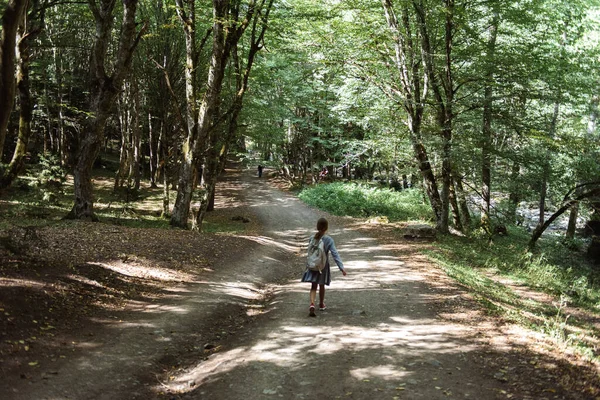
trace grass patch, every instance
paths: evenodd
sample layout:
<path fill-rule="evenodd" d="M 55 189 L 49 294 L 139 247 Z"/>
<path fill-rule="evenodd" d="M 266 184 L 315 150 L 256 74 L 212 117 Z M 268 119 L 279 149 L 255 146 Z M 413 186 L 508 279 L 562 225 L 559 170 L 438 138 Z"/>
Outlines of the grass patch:
<path fill-rule="evenodd" d="M 569 303 L 580 306 L 595 312 L 600 312 L 600 272 L 589 262 L 581 252 L 565 246 L 559 238 L 545 237 L 539 245 L 544 250 L 534 254 L 526 251 L 529 235 L 518 228 L 509 228 L 509 236 L 496 238 L 492 244 L 481 238 L 449 236 L 441 237 L 439 241 L 439 251 L 435 257 L 439 260 L 506 276 L 518 282 L 556 296 L 567 296 Z"/>
<path fill-rule="evenodd" d="M 437 263 L 447 274 L 472 292 L 477 300 L 493 314 L 500 315 L 508 320 L 544 333 L 566 346 L 571 347 L 588 358 L 597 360 L 599 356 L 590 338 L 597 337 L 600 333 L 592 324 L 583 319 L 570 318 L 566 305 L 578 306 L 592 315 L 600 314 L 600 276 L 597 270 L 586 261 L 582 253 L 576 250 L 577 246 L 566 246 L 561 239 L 553 237 L 545 237 L 540 245 L 545 250 L 536 254 L 525 251 L 529 237 L 527 233 L 515 227 L 510 227 L 508 236 L 496 238 L 492 243 L 477 237 L 444 236 L 439 238 L 437 249 L 428 252 L 429 257 Z M 552 295 L 556 300 L 551 304 L 540 302 L 517 293 L 508 286 L 500 283 L 498 278 L 508 278 L 517 286 L 531 288 Z"/>
<path fill-rule="evenodd" d="M 365 184 L 353 183 L 338 183 L 320 184 L 303 189 L 299 194 L 299 198 L 308 204 L 336 215 L 343 215 L 357 217 L 387 216 L 390 221 L 419 220 L 429 220 L 431 216 L 431 208 L 424 200 L 423 193 L 415 189 L 409 189 L 398 192 L 388 189 L 372 187 Z"/>

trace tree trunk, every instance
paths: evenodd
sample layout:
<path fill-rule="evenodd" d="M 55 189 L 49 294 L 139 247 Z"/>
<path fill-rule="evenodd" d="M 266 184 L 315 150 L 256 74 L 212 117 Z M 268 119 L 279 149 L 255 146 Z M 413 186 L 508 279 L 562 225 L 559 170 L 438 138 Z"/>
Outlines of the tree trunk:
<path fill-rule="evenodd" d="M 514 160 L 511 169 L 511 173 L 510 177 L 511 185 L 509 196 L 509 217 L 512 222 L 517 222 L 516 211 L 521 198 L 519 191 L 521 188 L 515 184 L 520 174 L 521 168 L 519 162 L 516 160 Z"/>
<path fill-rule="evenodd" d="M 454 91 L 452 68 L 452 38 L 454 27 L 454 0 L 445 0 L 445 13 L 444 62 L 443 67 L 438 68 L 433 57 L 430 34 L 427 25 L 427 16 L 422 1 L 414 0 L 413 4 L 417 17 L 419 27 L 421 43 L 421 53 L 425 69 L 425 73 L 429 80 L 429 84 L 433 92 L 437 110 L 437 120 L 442 139 L 442 190 L 440 196 L 440 207 L 436 225 L 437 230 L 442 233 L 447 233 L 449 229 L 449 203 L 450 187 L 452 179 L 451 163 Z"/>
<path fill-rule="evenodd" d="M 232 50 L 239 40 L 244 31 L 252 19 L 255 8 L 249 8 L 245 18 L 237 24 L 233 23 L 225 23 L 231 19 L 237 20 L 239 10 L 233 5 L 231 16 L 229 12 L 229 0 L 213 0 L 213 9 L 214 21 L 212 30 L 213 34 L 213 44 L 206 89 L 199 109 L 197 123 L 197 135 L 186 142 L 188 156 L 184 156 L 180 177 L 177 197 L 171 221 L 172 226 L 187 228 L 193 189 L 193 169 L 201 157 L 201 153 L 206 151 L 206 189 L 209 196 L 213 191 L 219 171 L 217 169 L 219 162 L 219 149 L 215 148 L 220 141 L 216 128 L 218 117 L 223 80 L 228 59 Z M 206 204 L 203 203 L 201 212 L 206 212 Z"/>
<path fill-rule="evenodd" d="M 58 112 L 56 149 L 60 155 L 61 166 L 66 167 L 70 161 L 67 136 L 66 136 L 64 120 L 65 120 L 64 111 L 63 73 L 62 62 L 62 57 L 59 48 L 53 47 L 53 58 L 55 65 L 55 71 L 57 82 L 57 92 Z"/>
<path fill-rule="evenodd" d="M 128 165 L 131 144 L 130 146 L 130 126 L 131 128 L 130 119 L 130 115 L 129 108 L 127 104 L 127 98 L 123 97 L 119 104 L 119 129 L 121 133 L 121 144 L 119 154 L 119 167 L 115 175 L 114 191 L 116 191 L 125 184 L 125 173 L 128 169 Z M 123 93 L 127 92 L 125 89 Z"/>
<path fill-rule="evenodd" d="M 460 213 L 460 208 L 458 204 L 457 196 L 454 184 L 451 182 L 450 188 L 449 199 L 451 207 L 453 218 L 453 224 L 455 228 L 459 231 L 463 232 L 464 228 L 462 224 L 462 219 Z"/>
<path fill-rule="evenodd" d="M 119 39 L 119 43 L 111 76 L 107 75 L 106 66 L 110 35 L 113 27 L 115 2 L 108 0 L 102 0 L 99 5 L 95 0 L 89 0 L 89 6 L 96 21 L 96 32 L 90 65 L 90 70 L 92 78 L 91 91 L 91 115 L 87 120 L 85 126 L 86 130 L 80 145 L 77 163 L 74 172 L 74 183 L 75 201 L 71 211 L 66 218 L 83 219 L 95 221 L 93 190 L 91 177 L 94 162 L 102 145 L 106 121 L 112 113 L 112 109 L 123 82 L 131 67 L 132 55 L 146 26 L 142 30 L 136 37 L 136 27 L 135 16 L 137 4 L 137 0 L 123 0 L 123 19 Z"/>
<path fill-rule="evenodd" d="M 402 104 L 407 114 L 407 120 L 413 152 L 421 172 L 424 189 L 428 197 L 437 223 L 441 220 L 443 207 L 435 176 L 425 147 L 421 139 L 421 128 L 423 116 L 423 106 L 427 88 L 427 78 L 421 70 L 422 62 L 418 61 L 408 9 L 406 3 L 402 9 L 401 19 L 404 30 L 402 33 L 399 27 L 399 22 L 391 0 L 382 0 L 388 27 L 394 38 L 394 63 L 400 77 L 400 90 L 403 96 Z"/>
<path fill-rule="evenodd" d="M 131 143 L 132 147 L 131 151 L 132 153 L 132 160 L 131 164 L 130 177 L 129 182 L 133 181 L 133 190 L 138 191 L 140 187 L 141 173 L 141 139 L 140 116 L 142 111 L 140 106 L 139 91 L 137 83 L 134 78 L 133 87 L 133 102 L 134 110 L 132 132 L 132 139 Z"/>
<path fill-rule="evenodd" d="M 163 180 L 163 210 L 161 216 L 164 218 L 170 216 L 170 211 L 169 174 L 168 176 L 169 171 L 168 162 L 169 158 L 168 154 L 167 127 L 166 123 L 161 122 L 161 129 L 158 140 L 157 149 L 157 170 L 160 169 Z M 158 156 L 161 155 L 161 163 L 158 162 Z"/>
<path fill-rule="evenodd" d="M 573 240 L 575 237 L 576 228 L 578 216 L 579 208 L 579 203 L 575 203 L 571 208 L 568 224 L 566 233 L 565 237 L 568 239 Z"/>
<path fill-rule="evenodd" d="M 22 21 L 28 5 L 28 1 L 22 0 L 10 0 L 4 9 L 4 13 L 2 17 L 2 29 L 0 32 L 0 130 L 0 162 L 1 162 L 9 119 L 14 105 L 16 81 L 15 83 L 17 31 Z"/>
<path fill-rule="evenodd" d="M 454 184 L 458 199 L 459 205 L 461 212 L 462 224 L 464 233 L 468 233 L 471 227 L 471 217 L 462 182 L 462 178 L 458 176 L 454 176 Z"/>
<path fill-rule="evenodd" d="M 551 171 L 551 167 L 550 160 L 545 159 L 542 161 L 543 165 L 543 171 L 541 179 L 540 193 L 539 204 L 539 216 L 538 227 L 544 225 L 546 206 L 547 193 L 548 187 L 548 181 L 550 177 Z M 552 141 L 555 135 L 559 112 L 559 102 L 557 101 L 554 105 L 554 109 L 552 118 L 549 130 L 549 136 Z"/>
<path fill-rule="evenodd" d="M 493 88 L 495 65 L 495 54 L 497 35 L 499 23 L 499 12 L 494 8 L 492 19 L 488 31 L 487 53 L 485 58 L 486 64 L 486 69 L 484 93 L 482 135 L 482 202 L 481 227 L 491 236 L 490 206 L 491 194 L 491 167 L 492 135 L 493 137 L 492 126 Z"/>
<path fill-rule="evenodd" d="M 208 175 L 215 178 L 214 182 L 209 181 L 208 200 L 206 207 L 206 211 L 210 211 L 214 210 L 216 179 L 225 166 L 230 146 L 234 143 L 238 129 L 238 119 L 241 113 L 243 106 L 243 100 L 248 88 L 248 81 L 256 55 L 260 51 L 267 27 L 268 18 L 273 4 L 273 0 L 269 0 L 266 6 L 257 10 L 257 13 L 260 17 L 260 25 L 256 22 L 252 25 L 251 41 L 246 62 L 245 70 L 241 71 L 240 59 L 238 54 L 239 48 L 235 42 L 232 45 L 231 55 L 235 69 L 236 83 L 236 94 L 231 107 L 228 112 L 229 120 L 227 132 L 222 141 L 216 140 L 216 136 L 213 136 L 215 140 L 211 148 L 217 150 L 217 144 L 220 149 L 220 153 L 215 155 L 217 161 L 214 166 L 217 169 Z M 201 230 L 203 220 L 205 213 L 203 209 L 198 215 L 197 226 Z M 211 169 L 211 165 L 207 165 L 208 171 Z"/>
<path fill-rule="evenodd" d="M 528 245 L 530 249 L 535 248 L 537 241 L 552 222 L 570 208 L 578 203 L 585 198 L 589 198 L 596 197 L 600 196 L 600 187 L 596 187 L 584 192 L 582 192 L 574 198 L 564 201 L 562 206 L 542 224 L 537 226 L 532 233 L 532 236 L 530 240 Z"/>
<path fill-rule="evenodd" d="M 436 179 L 429 160 L 427 152 L 423 144 L 416 140 L 415 135 L 411 134 L 411 139 L 413 147 L 413 151 L 418 162 L 422 177 L 423 188 L 424 188 L 430 202 L 436 221 L 440 221 L 442 212 L 442 202 L 439 193 Z"/>
<path fill-rule="evenodd" d="M 18 37 L 19 37 L 16 53 L 17 65 L 17 86 L 19 94 L 20 111 L 18 137 L 12 159 L 0 180 L 0 189 L 10 186 L 17 176 L 23 166 L 31 131 L 31 125 L 33 108 L 33 104 L 30 91 L 29 74 L 29 45 L 31 36 L 28 36 L 27 27 L 25 21 L 20 25 Z"/>
<path fill-rule="evenodd" d="M 600 97 L 594 96 L 591 103 L 591 111 L 586 131 L 586 137 L 589 142 L 592 143 L 595 141 L 595 134 L 597 125 L 598 111 L 598 106 L 600 101 Z M 577 220 L 579 215 L 579 209 L 580 205 L 576 203 L 571 209 L 571 210 L 566 236 L 567 239 L 574 239 L 575 236 Z"/>
<path fill-rule="evenodd" d="M 198 126 L 198 114 L 196 94 L 197 87 L 196 80 L 197 49 L 196 40 L 195 0 L 188 1 L 176 0 L 177 13 L 183 26 L 186 42 L 186 57 L 185 74 L 186 96 L 186 120 L 187 138 L 182 150 L 180 169 L 177 188 L 177 194 L 170 222 L 173 227 L 187 228 L 193 189 L 193 179 L 196 160 L 197 147 L 200 148 Z M 218 20 L 214 20 L 213 27 L 219 24 Z M 215 6 L 213 1 L 213 15 Z M 213 44 L 213 58 L 215 49 Z M 206 86 L 211 89 L 210 83 Z"/>
<path fill-rule="evenodd" d="M 148 128 L 149 126 L 148 136 L 149 163 L 148 163 L 150 175 L 150 182 L 151 188 L 157 188 L 156 179 L 156 172 L 157 168 L 156 159 L 156 154 L 154 146 L 154 137 L 153 128 L 152 115 L 150 112 L 148 115 Z"/>

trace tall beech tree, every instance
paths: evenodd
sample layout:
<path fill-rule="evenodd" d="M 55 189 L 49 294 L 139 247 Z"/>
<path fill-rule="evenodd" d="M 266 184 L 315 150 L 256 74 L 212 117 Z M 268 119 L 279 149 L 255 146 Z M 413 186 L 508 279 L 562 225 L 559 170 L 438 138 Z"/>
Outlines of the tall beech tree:
<path fill-rule="evenodd" d="M 480 221 L 483 229 L 492 234 L 490 212 L 492 179 L 492 167 L 491 165 L 493 137 L 492 125 L 493 119 L 494 91 L 495 61 L 496 47 L 500 17 L 497 3 L 493 2 L 491 6 L 491 17 L 488 28 L 488 34 L 486 46 L 486 51 L 484 59 L 484 72 L 483 81 L 484 91 L 482 117 L 481 158 L 481 169 L 482 183 L 481 194 L 482 198 L 481 217 Z"/>
<path fill-rule="evenodd" d="M 397 10 L 391 0 L 382 0 L 382 3 L 394 48 L 393 61 L 399 77 L 400 87 L 391 87 L 386 91 L 392 96 L 397 98 L 397 102 L 401 104 L 406 113 L 406 125 L 410 133 L 410 138 L 417 163 L 423 178 L 424 187 L 429 199 L 438 228 L 443 227 L 444 211 L 444 206 L 438 187 L 438 183 L 426 148 L 422 139 L 422 127 L 426 101 L 428 94 L 429 84 L 428 79 L 430 74 L 424 72 L 420 45 L 419 27 L 415 21 L 409 7 L 406 3 L 400 5 L 400 19 L 397 15 Z"/>
<path fill-rule="evenodd" d="M 436 111 L 436 117 L 442 141 L 442 169 L 442 189 L 440 195 L 441 207 L 439 217 L 436 222 L 437 228 L 441 233 L 449 233 L 449 217 L 450 195 L 452 180 L 452 169 L 451 165 L 452 153 L 452 132 L 454 120 L 454 98 L 456 91 L 453 73 L 454 63 L 452 51 L 454 34 L 456 30 L 454 20 L 455 5 L 454 0 L 445 0 L 443 12 L 444 17 L 444 24 L 443 43 L 440 47 L 443 49 L 443 62 L 436 64 L 432 42 L 432 35 L 428 26 L 430 19 L 438 20 L 426 11 L 422 0 L 413 1 L 420 32 L 422 58 L 434 99 Z M 454 212 L 459 212 L 457 204 Z"/>
<path fill-rule="evenodd" d="M 74 170 L 74 192 L 75 198 L 73 207 L 67 218 L 97 220 L 94 210 L 94 196 L 91 176 L 93 166 L 101 147 L 104 136 L 105 124 L 112 112 L 112 108 L 121 89 L 122 84 L 130 70 L 133 53 L 145 30 L 146 26 L 137 32 L 135 19 L 138 0 L 122 0 L 123 9 L 121 29 L 119 34 L 117 47 L 111 69 L 107 68 L 116 8 L 116 0 L 89 0 L 88 4 L 94 18 L 96 32 L 90 58 L 90 114 L 85 123 L 85 130 L 79 146 L 77 161 Z"/>
<path fill-rule="evenodd" d="M 9 119 L 14 105 L 16 81 L 15 80 L 17 34 L 19 26 L 23 23 L 23 17 L 26 12 L 28 1 L 24 0 L 10 0 L 6 5 L 2 17 L 2 30 L 0 33 L 0 162 L 1 162 Z"/>
<path fill-rule="evenodd" d="M 17 140 L 13 154 L 10 162 L 0 177 L 0 189 L 10 186 L 23 166 L 25 156 L 27 152 L 31 129 L 34 101 L 31 93 L 29 72 L 30 68 L 30 46 L 34 39 L 41 33 L 44 22 L 44 17 L 46 4 L 36 0 L 30 0 L 30 5 L 29 10 L 19 26 L 16 50 L 17 69 L 16 70 L 16 84 L 18 89 L 19 105 L 19 124 Z"/>
<path fill-rule="evenodd" d="M 197 61 L 196 20 L 195 0 L 185 2 L 177 0 L 177 12 L 184 29 L 186 44 L 186 64 L 185 71 L 186 93 L 186 109 L 187 135 L 182 150 L 181 163 L 178 181 L 177 194 L 170 222 L 173 227 L 187 228 L 196 175 L 201 164 L 200 158 L 206 149 L 208 135 L 219 103 L 227 56 L 225 46 L 225 32 L 229 5 L 229 1 L 221 0 L 213 0 L 212 5 L 213 12 L 212 35 L 212 47 L 209 68 L 206 81 L 206 90 L 198 107 L 197 96 L 198 92 L 196 70 Z"/>

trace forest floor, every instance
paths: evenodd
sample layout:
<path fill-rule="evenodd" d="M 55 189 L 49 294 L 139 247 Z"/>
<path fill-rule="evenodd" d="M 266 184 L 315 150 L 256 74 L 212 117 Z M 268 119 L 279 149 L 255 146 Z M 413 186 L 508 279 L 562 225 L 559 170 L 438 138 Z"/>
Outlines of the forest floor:
<path fill-rule="evenodd" d="M 0 398 L 9 400 L 50 399 L 312 399 L 600 399 L 599 369 L 546 337 L 505 321 L 482 308 L 467 291 L 457 285 L 422 254 L 436 242 L 404 241 L 393 224 L 370 224 L 354 219 L 329 216 L 330 230 L 349 275 L 345 277 L 333 266 L 333 281 L 326 294 L 327 309 L 313 318 L 308 316 L 308 285 L 300 283 L 306 242 L 322 212 L 314 210 L 279 188 L 276 178 L 258 178 L 250 171 L 228 168 L 219 187 L 216 209 L 208 219 L 236 227 L 229 233 L 197 233 L 179 230 L 130 228 L 106 223 L 63 222 L 39 227 L 16 228 L 0 232 Z M 521 288 L 521 297 L 538 295 Z"/>

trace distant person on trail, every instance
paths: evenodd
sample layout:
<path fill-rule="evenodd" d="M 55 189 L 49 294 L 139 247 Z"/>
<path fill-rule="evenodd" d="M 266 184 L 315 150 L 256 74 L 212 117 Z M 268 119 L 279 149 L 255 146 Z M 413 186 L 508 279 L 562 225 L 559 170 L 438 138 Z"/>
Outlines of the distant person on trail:
<path fill-rule="evenodd" d="M 327 178 L 328 172 L 327 168 L 325 167 L 323 167 L 323 168 L 319 174 L 319 180 L 323 180 Z"/>
<path fill-rule="evenodd" d="M 330 264 L 328 254 L 331 253 L 336 264 L 344 276 L 347 275 L 341 259 L 335 246 L 334 240 L 326 233 L 328 229 L 328 221 L 324 218 L 320 218 L 317 222 L 317 232 L 310 238 L 317 241 L 320 239 L 322 240 L 326 258 L 325 268 L 321 272 L 311 270 L 307 268 L 302 277 L 301 282 L 311 282 L 310 297 L 309 316 L 316 317 L 315 310 L 315 305 L 317 286 L 319 286 L 319 310 L 325 310 L 326 308 L 324 301 L 325 295 L 325 285 L 330 285 L 331 279 Z"/>
<path fill-rule="evenodd" d="M 263 171 L 263 167 L 262 165 L 258 165 L 258 177 L 261 178 L 262 176 Z"/>

